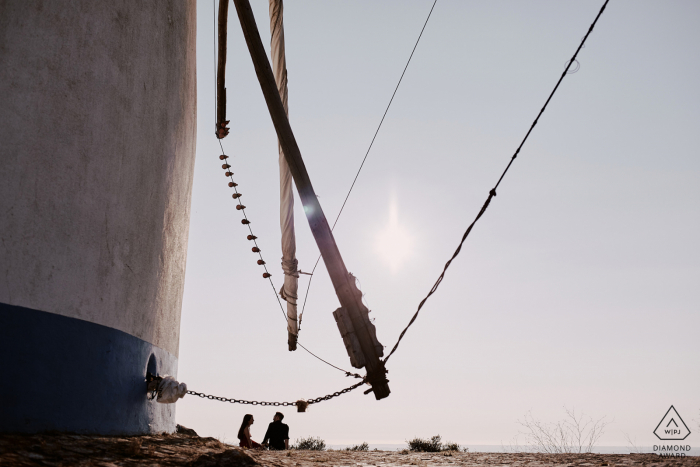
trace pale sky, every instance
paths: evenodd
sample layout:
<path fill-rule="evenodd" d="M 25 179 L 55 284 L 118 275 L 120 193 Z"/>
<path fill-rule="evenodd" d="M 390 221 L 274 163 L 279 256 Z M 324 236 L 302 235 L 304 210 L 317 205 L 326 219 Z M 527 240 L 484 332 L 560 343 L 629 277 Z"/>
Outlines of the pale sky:
<path fill-rule="evenodd" d="M 654 444 L 653 430 L 672 403 L 693 432 L 685 442 L 700 446 L 700 183 L 700 86 L 700 1 L 612 0 L 579 56 L 580 71 L 567 77 L 443 282 L 388 363 L 391 396 L 381 401 L 357 391 L 311 407 L 305 414 L 284 410 L 292 439 L 317 435 L 330 444 L 391 443 L 435 435 L 464 444 L 510 444 L 527 412 L 546 422 L 561 420 L 565 406 L 611 422 L 599 445 L 626 445 L 625 433 L 640 446 Z M 381 342 L 390 349 L 449 258 L 604 2 L 596 1 L 439 1 L 334 234 L 347 266 L 359 279 Z M 197 3 L 198 133 L 178 375 L 194 391 L 241 399 L 280 401 L 315 398 L 349 386 L 355 382 L 300 350 L 288 353 L 285 323 L 269 283 L 263 279 L 225 179 L 214 134 L 214 24 L 212 0 Z M 290 121 L 326 217 L 334 219 L 364 155 L 433 1 L 293 1 L 284 4 Z M 253 228 L 278 290 L 281 284 L 277 139 L 233 7 L 229 17 L 227 88 L 231 134 L 223 141 Z M 331 312 L 339 306 L 325 268 L 318 266 L 299 337 L 302 344 L 340 367 L 352 369 Z M 260 441 L 275 409 L 221 403 L 187 396 L 177 404 L 177 422 L 233 444 L 244 413 L 254 413 L 253 440 Z M 297 197 L 297 254 L 302 271 L 310 271 L 319 254 Z M 269 20 L 266 0 L 252 0 L 264 44 L 269 49 Z M 305 291 L 309 276 L 301 276 L 300 293 Z"/>

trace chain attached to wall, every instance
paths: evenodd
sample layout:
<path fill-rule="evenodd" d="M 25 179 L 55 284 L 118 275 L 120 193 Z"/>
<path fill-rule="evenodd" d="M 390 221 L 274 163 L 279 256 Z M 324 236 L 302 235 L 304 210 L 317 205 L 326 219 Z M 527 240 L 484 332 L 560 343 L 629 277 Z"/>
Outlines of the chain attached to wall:
<path fill-rule="evenodd" d="M 320 397 L 308 400 L 301 399 L 293 402 L 277 402 L 255 401 L 241 400 L 210 395 L 208 395 L 194 391 L 188 391 L 187 394 L 189 394 L 208 399 L 231 403 L 266 406 L 296 406 L 298 412 L 305 412 L 306 408 L 310 405 L 319 403 L 347 393 L 366 383 L 365 378 L 362 381 L 342 390 Z"/>

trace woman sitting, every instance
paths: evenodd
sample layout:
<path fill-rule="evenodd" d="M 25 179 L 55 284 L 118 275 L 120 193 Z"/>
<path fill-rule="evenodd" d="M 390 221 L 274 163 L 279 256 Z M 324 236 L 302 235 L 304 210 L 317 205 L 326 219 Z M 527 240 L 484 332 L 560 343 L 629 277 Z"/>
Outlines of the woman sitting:
<path fill-rule="evenodd" d="M 246 414 L 243 419 L 241 426 L 238 433 L 238 437 L 240 441 L 239 445 L 240 447 L 249 448 L 262 449 L 261 445 L 251 439 L 250 426 L 255 422 L 252 414 Z"/>

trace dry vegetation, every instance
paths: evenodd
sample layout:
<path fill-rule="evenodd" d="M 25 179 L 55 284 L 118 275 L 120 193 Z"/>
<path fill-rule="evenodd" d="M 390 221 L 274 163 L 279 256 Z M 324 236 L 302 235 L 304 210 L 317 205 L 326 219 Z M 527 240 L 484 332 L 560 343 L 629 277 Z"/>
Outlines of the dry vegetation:
<path fill-rule="evenodd" d="M 582 413 L 577 414 L 574 409 L 564 408 L 565 418 L 555 423 L 544 422 L 534 417 L 531 412 L 527 413 L 523 420 L 517 420 L 523 429 L 520 434 L 525 440 L 525 446 L 520 446 L 516 440 L 515 445 L 510 447 L 511 451 L 517 452 L 524 451 L 554 454 L 585 453 L 591 453 L 609 423 L 606 417 L 595 419 Z"/>

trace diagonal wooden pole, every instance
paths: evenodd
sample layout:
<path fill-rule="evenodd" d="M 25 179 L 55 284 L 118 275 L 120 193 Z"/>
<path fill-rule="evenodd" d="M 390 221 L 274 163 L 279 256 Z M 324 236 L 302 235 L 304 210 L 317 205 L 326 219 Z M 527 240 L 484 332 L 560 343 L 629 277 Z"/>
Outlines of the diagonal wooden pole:
<path fill-rule="evenodd" d="M 280 97 L 272 70 L 262 43 L 249 0 L 233 0 L 262 91 L 281 146 L 290 169 L 307 217 L 311 229 L 324 261 L 342 308 L 346 311 L 351 321 L 364 358 L 363 362 L 367 372 L 367 380 L 372 386 L 376 399 L 386 398 L 390 393 L 384 365 L 380 358 L 383 354 L 383 349 L 376 339 L 373 325 L 367 317 L 368 311 L 362 302 L 361 295 L 355 284 L 355 278 L 349 274 L 336 244 L 330 227 L 316 196 Z"/>
<path fill-rule="evenodd" d="M 227 127 L 228 121 L 226 121 L 226 97 L 225 74 L 227 51 L 227 28 L 228 8 L 229 0 L 219 0 L 218 35 L 218 52 L 217 75 L 217 107 L 216 112 L 217 116 L 216 129 L 216 134 L 217 138 L 222 139 L 229 134 L 229 130 Z"/>

